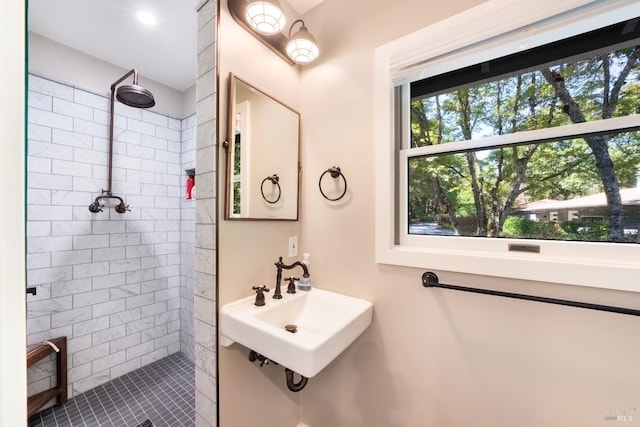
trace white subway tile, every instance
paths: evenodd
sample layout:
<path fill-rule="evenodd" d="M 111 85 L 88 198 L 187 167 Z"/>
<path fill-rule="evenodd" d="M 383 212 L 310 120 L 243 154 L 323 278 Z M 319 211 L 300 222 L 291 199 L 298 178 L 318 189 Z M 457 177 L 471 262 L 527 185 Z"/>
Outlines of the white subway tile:
<path fill-rule="evenodd" d="M 180 222 L 175 220 L 160 220 L 155 222 L 155 231 L 158 232 L 163 232 L 180 231 Z"/>
<path fill-rule="evenodd" d="M 125 299 L 120 299 L 97 304 L 93 305 L 93 317 L 99 317 L 113 314 L 122 311 L 126 310 L 126 303 Z"/>
<path fill-rule="evenodd" d="M 104 342 L 103 344 L 86 349 L 75 352 L 72 356 L 74 366 L 78 366 L 98 359 L 109 355 L 109 344 Z"/>
<path fill-rule="evenodd" d="M 89 320 L 81 322 L 78 322 L 73 325 L 73 334 L 74 338 L 84 336 L 86 340 L 88 335 L 89 345 L 92 345 L 91 337 L 93 333 L 104 329 L 109 328 L 109 315 L 99 317 L 95 317 Z"/>
<path fill-rule="evenodd" d="M 172 266 L 159 267 L 155 269 L 155 274 L 156 278 L 168 277 L 175 276 L 179 275 L 179 265 L 170 265 Z"/>
<path fill-rule="evenodd" d="M 77 279 L 89 277 L 105 275 L 109 273 L 109 262 L 93 262 L 93 263 L 73 265 L 73 278 Z"/>
<path fill-rule="evenodd" d="M 91 262 L 91 250 L 77 250 L 73 251 L 60 251 L 51 253 L 51 258 L 52 266 L 68 266 L 76 264 L 85 264 Z"/>
<path fill-rule="evenodd" d="M 59 83 L 40 77 L 30 74 L 28 77 L 28 86 L 30 91 L 46 94 L 59 98 L 69 100 L 73 100 L 73 90 L 70 86 Z"/>
<path fill-rule="evenodd" d="M 86 363 L 86 364 L 75 367 L 68 370 L 67 375 L 67 380 L 70 385 L 76 382 L 88 378 L 92 373 L 92 367 L 91 363 Z"/>
<path fill-rule="evenodd" d="M 125 259 L 123 260 L 116 260 L 110 261 L 110 273 L 115 273 L 131 271 L 140 269 L 140 259 Z"/>
<path fill-rule="evenodd" d="M 101 261 L 109 261 L 119 259 L 125 259 L 125 253 L 124 248 L 118 247 L 114 248 L 100 248 L 92 249 L 92 259 L 94 262 Z"/>
<path fill-rule="evenodd" d="M 168 265 L 167 262 L 167 255 L 162 255 L 160 256 L 155 256 L 145 257 L 141 258 L 141 268 L 146 269 L 155 269 L 156 267 L 160 267 Z M 155 278 L 155 273 L 154 276 Z"/>
<path fill-rule="evenodd" d="M 104 343 L 108 343 L 113 340 L 124 337 L 126 334 L 126 329 L 125 325 L 121 325 L 109 328 L 92 334 L 93 344 L 95 346 Z"/>
<path fill-rule="evenodd" d="M 179 343 L 179 332 L 172 332 L 156 339 L 155 340 L 155 347 L 157 348 L 168 347 L 175 343 Z M 210 339 L 215 344 L 215 338 L 213 335 Z"/>
<path fill-rule="evenodd" d="M 179 165 L 181 161 L 181 157 L 179 152 L 172 152 L 160 150 L 155 150 L 155 160 L 162 162 L 178 164 Z"/>
<path fill-rule="evenodd" d="M 182 151 L 182 143 L 178 142 L 170 141 L 168 141 L 168 151 L 176 153 L 181 153 Z"/>
<path fill-rule="evenodd" d="M 141 307 L 141 314 L 143 317 L 154 316 L 155 320 L 155 325 L 159 325 L 162 323 L 168 323 L 166 322 L 157 322 L 157 315 L 161 313 L 165 313 L 168 306 L 166 301 L 160 302 Z"/>
<path fill-rule="evenodd" d="M 161 150 L 167 150 L 168 145 L 167 144 L 167 140 L 165 139 L 149 135 L 141 135 L 141 145 Z"/>
<path fill-rule="evenodd" d="M 150 232 L 148 233 L 141 233 L 141 244 L 147 244 L 166 243 L 168 240 L 168 232 Z"/>
<path fill-rule="evenodd" d="M 126 279 L 126 283 L 131 284 L 155 279 L 155 273 L 154 269 L 141 269 L 125 273 Z"/>
<path fill-rule="evenodd" d="M 79 235 L 86 235 L 91 234 L 91 221 L 83 221 L 79 220 L 63 221 L 55 220 L 52 224 L 52 235 L 70 236 Z"/>
<path fill-rule="evenodd" d="M 165 357 L 169 354 L 167 348 L 161 348 L 163 349 L 156 350 L 151 353 L 146 354 L 142 356 L 141 357 L 141 363 L 144 365 L 151 363 L 157 360 L 159 360 Z"/>
<path fill-rule="evenodd" d="M 81 134 L 100 137 L 103 138 L 107 138 L 109 134 L 109 127 L 106 125 L 76 118 L 73 124 L 73 131 Z"/>
<path fill-rule="evenodd" d="M 75 88 L 74 93 L 74 98 L 75 103 L 87 106 L 101 110 L 105 112 L 109 111 L 110 105 L 110 100 L 106 96 L 102 96 L 90 93 L 80 89 Z"/>
<path fill-rule="evenodd" d="M 165 308 L 165 311 L 157 313 L 155 316 L 155 325 L 159 325 L 167 323 L 168 324 L 174 321 L 178 321 L 180 317 L 179 314 L 180 314 L 178 309 L 168 311 L 167 312 Z"/>
<path fill-rule="evenodd" d="M 85 135 L 70 131 L 63 130 L 59 129 L 52 129 L 52 142 L 56 144 L 87 149 L 91 149 L 92 145 L 92 137 L 89 135 Z"/>
<path fill-rule="evenodd" d="M 147 221 L 126 221 L 126 233 L 141 233 L 153 231 L 154 227 L 154 223 Z M 139 201 L 144 198 L 133 196 L 128 200 L 132 200 L 133 204 L 135 200 Z M 141 206 L 141 205 L 136 203 L 136 206 Z"/>
<path fill-rule="evenodd" d="M 100 222 L 93 222 L 93 234 L 99 234 L 124 233 L 125 229 L 125 222 L 121 221 L 114 222 L 112 221 L 104 221 Z"/>
<path fill-rule="evenodd" d="M 82 279 L 76 279 L 67 281 L 52 283 L 51 293 L 52 297 L 58 297 L 69 296 L 70 299 L 72 294 L 82 292 L 86 292 L 91 290 L 91 278 L 86 278 Z"/>
<path fill-rule="evenodd" d="M 140 169 L 144 171 L 155 172 L 155 173 L 166 174 L 167 172 L 167 164 L 164 162 L 146 159 L 142 159 L 140 162 Z"/>
<path fill-rule="evenodd" d="M 29 205 L 27 208 L 27 221 L 37 221 L 50 220 L 54 221 L 59 220 L 72 220 L 72 209 L 68 206 L 57 206 L 35 205 Z"/>
<path fill-rule="evenodd" d="M 53 99 L 51 96 L 36 92 L 30 91 L 27 97 L 27 105 L 30 107 L 36 108 L 40 110 L 51 111 L 53 104 Z"/>
<path fill-rule="evenodd" d="M 140 307 L 154 303 L 154 294 L 148 293 L 149 294 L 144 294 L 128 297 L 126 299 L 126 309 L 129 310 L 135 308 Z"/>
<path fill-rule="evenodd" d="M 141 220 L 166 220 L 168 217 L 168 213 L 167 209 L 151 208 L 146 208 L 141 211 Z"/>
<path fill-rule="evenodd" d="M 46 316 L 41 316 L 27 319 L 27 334 L 33 334 L 42 332 L 51 329 L 51 315 L 44 315 Z"/>
<path fill-rule="evenodd" d="M 155 125 L 131 118 L 128 118 L 127 125 L 127 129 L 131 131 L 137 132 L 144 135 L 155 136 L 155 131 L 156 127 Z"/>
<path fill-rule="evenodd" d="M 109 369 L 101 372 L 95 373 L 88 377 L 81 380 L 75 382 L 71 384 L 72 388 L 72 392 L 71 395 L 75 397 L 76 396 L 94 388 L 110 380 Z"/>
<path fill-rule="evenodd" d="M 28 158 L 27 170 L 31 172 L 35 172 L 47 174 L 51 174 L 52 170 L 51 166 L 52 160 L 48 158 L 40 157 L 35 157 L 30 155 Z M 28 199 L 30 203 L 32 201 Z"/>
<path fill-rule="evenodd" d="M 142 110 L 137 108 L 127 106 L 121 103 L 117 102 L 115 104 L 115 111 L 116 115 L 134 118 L 134 119 L 141 120 L 142 116 Z"/>
<path fill-rule="evenodd" d="M 65 250 L 72 250 L 72 237 L 27 237 L 27 253 L 47 252 L 51 252 Z"/>
<path fill-rule="evenodd" d="M 72 279 L 72 269 L 69 265 L 64 267 L 54 267 L 38 269 L 35 269 L 27 271 L 27 284 L 30 286 L 47 283 L 64 281 Z"/>
<path fill-rule="evenodd" d="M 73 304 L 74 308 L 84 307 L 99 303 L 105 302 L 109 301 L 109 289 L 104 289 L 100 290 L 92 291 L 87 292 L 79 293 L 73 295 Z"/>
<path fill-rule="evenodd" d="M 118 141 L 124 143 L 136 145 L 141 145 L 142 139 L 143 136 L 140 133 L 131 131 L 129 130 L 121 129 L 116 139 Z M 125 122 L 122 127 L 125 128 L 127 123 Z"/>
<path fill-rule="evenodd" d="M 68 176 L 64 176 L 47 174 L 28 172 L 28 181 L 29 188 L 44 189 L 49 189 L 72 190 L 73 187 L 72 182 L 72 177 Z"/>
<path fill-rule="evenodd" d="M 108 164 L 108 154 L 105 152 L 95 151 L 91 149 L 86 149 L 77 147 L 73 147 L 73 160 L 75 161 L 87 163 L 100 165 L 104 165 Z"/>
<path fill-rule="evenodd" d="M 28 122 L 29 123 L 60 129 L 69 130 L 73 130 L 73 120 L 71 117 L 47 111 L 34 108 L 28 108 L 27 114 Z"/>
<path fill-rule="evenodd" d="M 111 353 L 115 353 L 135 346 L 140 344 L 140 336 L 139 332 L 134 334 L 125 336 L 121 338 L 114 340 L 110 342 L 110 349 Z"/>
<path fill-rule="evenodd" d="M 151 340 L 155 340 L 155 339 L 167 334 L 167 325 L 161 325 L 141 331 L 141 341 L 144 342 Z"/>
<path fill-rule="evenodd" d="M 58 113 L 80 119 L 91 121 L 93 118 L 93 109 L 89 107 L 65 100 L 54 98 L 53 101 L 53 112 Z"/>
<path fill-rule="evenodd" d="M 80 308 L 63 311 L 56 313 L 51 314 L 51 319 L 52 327 L 54 328 L 71 325 L 78 322 L 87 320 L 91 318 L 91 307 L 80 307 Z"/>
<path fill-rule="evenodd" d="M 62 175 L 66 175 L 88 177 L 92 177 L 92 166 L 89 164 L 77 162 L 62 160 L 53 160 L 51 170 L 53 174 Z"/>
<path fill-rule="evenodd" d="M 153 341 L 148 341 L 127 349 L 127 360 L 136 359 L 143 355 L 153 352 L 155 348 Z"/>
<path fill-rule="evenodd" d="M 143 171 L 132 170 L 128 169 L 126 172 L 126 179 L 128 182 L 151 183 L 155 183 L 155 175 L 153 172 Z"/>
<path fill-rule="evenodd" d="M 165 301 L 171 299 L 175 298 L 179 298 L 179 288 L 168 288 L 163 290 L 157 291 L 155 293 L 155 302 Z"/>
<path fill-rule="evenodd" d="M 35 140 L 43 142 L 52 142 L 52 129 L 48 126 L 44 126 L 33 124 L 29 124 L 27 130 L 27 138 L 30 140 Z"/>
<path fill-rule="evenodd" d="M 80 322 L 73 325 L 73 330 L 74 338 L 69 339 L 68 336 L 67 345 L 67 349 L 68 355 L 84 349 L 91 347 L 92 343 L 91 335 L 81 334 L 75 334 L 76 326 L 86 323 L 91 321 L 87 321 L 83 322 Z"/>
<path fill-rule="evenodd" d="M 51 226 L 49 221 L 27 221 L 27 236 L 32 237 L 36 237 L 51 236 Z"/>
<path fill-rule="evenodd" d="M 96 290 L 101 289 L 124 285 L 126 282 L 126 277 L 124 273 L 118 273 L 102 276 L 97 276 L 92 278 L 92 289 Z"/>
<path fill-rule="evenodd" d="M 134 245 L 139 245 L 141 241 L 140 233 L 132 233 L 130 234 L 124 233 L 122 234 L 110 234 L 109 239 L 110 237 L 110 246 L 113 247 L 125 246 Z"/>
<path fill-rule="evenodd" d="M 162 127 L 169 127 L 169 120 L 168 116 L 159 114 L 152 111 L 146 110 L 142 110 L 142 121 L 153 124 Z"/>
<path fill-rule="evenodd" d="M 134 308 L 136 309 L 128 310 L 124 311 L 110 315 L 110 319 L 109 321 L 111 326 L 115 326 L 123 324 L 127 325 L 135 321 L 140 320 L 141 317 L 140 308 Z"/>
<path fill-rule="evenodd" d="M 51 253 L 36 253 L 34 254 L 27 254 L 26 262 L 27 270 L 46 268 L 51 266 Z"/>
<path fill-rule="evenodd" d="M 154 255 L 154 245 L 141 245 L 137 246 L 126 246 L 126 258 L 136 258 L 150 256 Z"/>
<path fill-rule="evenodd" d="M 126 147 L 126 155 L 129 156 L 144 159 L 155 159 L 155 149 L 147 147 L 141 145 L 137 145 L 127 144 Z"/>
<path fill-rule="evenodd" d="M 73 236 L 73 249 L 105 248 L 109 246 L 109 235 L 90 235 L 86 236 Z M 67 249 L 72 249 L 71 247 Z"/>
<path fill-rule="evenodd" d="M 139 295 L 141 292 L 141 287 L 139 283 L 134 284 L 126 285 L 116 287 L 112 287 L 108 289 L 109 293 L 109 299 L 113 300 L 117 299 L 126 298 L 132 296 Z M 136 308 L 130 309 L 135 310 Z"/>
<path fill-rule="evenodd" d="M 177 130 L 161 127 L 156 127 L 156 136 L 165 139 L 172 141 L 179 142 L 181 141 L 181 132 Z"/>

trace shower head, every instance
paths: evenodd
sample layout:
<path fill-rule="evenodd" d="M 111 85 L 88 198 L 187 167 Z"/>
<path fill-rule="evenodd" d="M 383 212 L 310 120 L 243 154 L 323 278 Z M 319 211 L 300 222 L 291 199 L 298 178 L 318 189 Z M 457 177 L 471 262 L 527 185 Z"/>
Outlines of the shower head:
<path fill-rule="evenodd" d="M 149 108 L 155 106 L 155 101 L 152 93 L 146 89 L 136 84 L 130 85 L 123 85 L 117 88 L 116 97 L 120 102 L 128 106 L 138 108 Z"/>

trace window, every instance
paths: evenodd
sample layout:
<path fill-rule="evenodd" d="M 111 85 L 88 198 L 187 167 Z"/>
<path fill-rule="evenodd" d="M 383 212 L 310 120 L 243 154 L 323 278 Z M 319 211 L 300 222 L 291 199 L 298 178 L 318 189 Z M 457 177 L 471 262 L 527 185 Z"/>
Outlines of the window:
<path fill-rule="evenodd" d="M 623 212 L 622 190 L 636 190 L 636 173 L 640 166 L 640 122 L 637 99 L 640 95 L 639 35 L 640 19 L 627 21 L 630 16 L 640 16 L 640 6 L 632 1 L 601 2 L 569 1 L 559 5 L 552 1 L 522 2 L 494 0 L 376 50 L 377 115 L 377 186 L 380 197 L 376 204 L 376 253 L 378 262 L 425 268 L 637 291 L 634 286 L 639 273 L 638 212 Z M 509 242 L 540 246 L 540 253 L 509 252 Z M 595 140 L 606 140 L 604 154 L 600 152 Z M 463 29 L 453 39 L 447 28 Z M 578 241 L 603 241 L 596 246 Z"/>
<path fill-rule="evenodd" d="M 411 83 L 410 134 L 401 152 L 408 160 L 408 233 L 442 235 L 601 241 L 637 243 L 640 217 L 640 189 L 636 182 L 636 173 L 640 168 L 640 132 L 620 132 L 640 127 L 636 114 L 640 109 L 640 27 L 634 19 L 469 67 Z M 577 206 L 606 215 L 608 220 L 598 226 L 583 224 L 575 217 L 568 218 L 568 208 Z M 576 124 L 591 122 L 599 129 L 586 134 Z M 493 149 L 477 149 L 478 141 L 484 146 L 493 145 Z M 536 220 L 527 219 L 532 211 L 540 215 Z M 527 132 L 518 138 L 512 134 Z M 629 120 L 607 120 L 623 117 Z"/>

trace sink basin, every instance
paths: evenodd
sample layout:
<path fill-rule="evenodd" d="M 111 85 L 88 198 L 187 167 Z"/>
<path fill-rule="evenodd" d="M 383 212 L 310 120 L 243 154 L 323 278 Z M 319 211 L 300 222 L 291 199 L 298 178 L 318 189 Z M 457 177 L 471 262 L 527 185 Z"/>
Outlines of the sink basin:
<path fill-rule="evenodd" d="M 246 297 L 223 306 L 220 311 L 219 325 L 222 345 L 227 347 L 236 342 L 301 375 L 309 378 L 314 376 L 331 362 L 368 328 L 372 320 L 372 302 L 313 287 L 311 291 L 300 291 L 294 294 L 283 293 L 283 298 L 279 300 L 273 299 L 270 294 L 266 294 L 266 306 L 254 306 L 255 296 Z"/>

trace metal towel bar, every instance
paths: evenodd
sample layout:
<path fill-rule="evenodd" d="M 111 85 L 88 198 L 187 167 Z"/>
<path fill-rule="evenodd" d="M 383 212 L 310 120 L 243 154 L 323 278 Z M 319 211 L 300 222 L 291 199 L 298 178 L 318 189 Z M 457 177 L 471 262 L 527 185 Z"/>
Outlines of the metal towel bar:
<path fill-rule="evenodd" d="M 507 292 L 474 288 L 440 283 L 437 275 L 432 272 L 425 272 L 422 276 L 422 284 L 424 287 L 449 289 L 468 292 L 526 300 L 575 307 L 637 316 L 640 316 L 640 310 L 618 307 L 595 304 L 559 299 Z"/>

